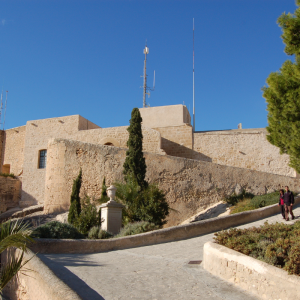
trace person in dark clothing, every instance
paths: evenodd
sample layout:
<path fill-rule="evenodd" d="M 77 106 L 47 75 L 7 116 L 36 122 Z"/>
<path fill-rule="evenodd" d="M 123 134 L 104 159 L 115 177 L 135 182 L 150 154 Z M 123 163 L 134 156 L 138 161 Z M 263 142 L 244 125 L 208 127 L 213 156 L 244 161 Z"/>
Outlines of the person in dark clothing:
<path fill-rule="evenodd" d="M 278 206 L 280 206 L 281 210 L 281 213 L 284 220 L 285 218 L 285 208 L 283 196 L 284 194 L 284 190 L 282 189 L 279 190 L 280 194 Z"/>
<path fill-rule="evenodd" d="M 290 191 L 288 186 L 285 187 L 286 192 L 283 196 L 285 208 L 285 218 L 287 222 L 289 219 L 289 215 L 290 213 L 293 220 L 295 218 L 292 210 L 294 202 L 294 196 L 292 192 Z"/>

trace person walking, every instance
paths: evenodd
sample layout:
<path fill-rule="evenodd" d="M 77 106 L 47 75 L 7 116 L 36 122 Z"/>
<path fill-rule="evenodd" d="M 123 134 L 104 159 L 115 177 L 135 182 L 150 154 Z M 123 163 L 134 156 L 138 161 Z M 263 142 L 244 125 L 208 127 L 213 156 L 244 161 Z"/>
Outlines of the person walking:
<path fill-rule="evenodd" d="M 281 209 L 281 213 L 284 220 L 285 218 L 285 208 L 283 196 L 284 194 L 284 190 L 282 189 L 279 190 L 280 194 L 279 196 L 279 200 L 278 207 L 279 205 Z"/>
<path fill-rule="evenodd" d="M 283 196 L 285 208 L 285 217 L 286 221 L 289 221 L 289 213 L 291 216 L 293 221 L 294 217 L 295 218 L 292 210 L 294 202 L 294 196 L 292 192 L 290 191 L 288 186 L 286 186 L 285 189 L 286 191 Z"/>

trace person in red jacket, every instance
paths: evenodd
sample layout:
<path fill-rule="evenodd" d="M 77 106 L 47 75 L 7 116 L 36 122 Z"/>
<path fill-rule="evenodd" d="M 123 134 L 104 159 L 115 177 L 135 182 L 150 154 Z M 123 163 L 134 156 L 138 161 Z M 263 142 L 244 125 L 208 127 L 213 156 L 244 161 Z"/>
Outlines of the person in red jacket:
<path fill-rule="evenodd" d="M 279 190 L 280 194 L 278 206 L 280 206 L 281 210 L 281 213 L 284 220 L 285 218 L 285 208 L 283 196 L 284 194 L 284 190 L 282 189 Z"/>
<path fill-rule="evenodd" d="M 294 202 L 294 196 L 292 192 L 290 191 L 288 186 L 285 187 L 286 192 L 283 196 L 285 207 L 285 217 L 286 221 L 289 221 L 289 214 L 291 214 L 293 220 L 295 218 L 292 210 Z"/>

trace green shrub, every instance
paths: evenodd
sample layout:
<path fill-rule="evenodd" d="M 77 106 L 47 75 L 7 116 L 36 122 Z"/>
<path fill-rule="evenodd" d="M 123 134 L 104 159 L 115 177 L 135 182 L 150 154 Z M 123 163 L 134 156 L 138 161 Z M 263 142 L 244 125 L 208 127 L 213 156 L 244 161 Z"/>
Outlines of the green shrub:
<path fill-rule="evenodd" d="M 88 233 L 88 238 L 91 239 L 107 239 L 113 237 L 113 234 L 107 231 L 101 229 L 100 226 L 95 226 L 91 228 Z"/>
<path fill-rule="evenodd" d="M 227 204 L 235 205 L 239 202 L 242 201 L 247 198 L 250 199 L 254 197 L 255 196 L 251 193 L 249 193 L 244 190 L 243 190 L 241 194 L 237 195 L 238 194 L 234 193 L 230 196 L 226 198 L 225 197 L 225 202 L 229 203 Z"/>
<path fill-rule="evenodd" d="M 0 171 L 0 176 L 7 177 L 15 178 L 15 175 L 12 173 L 1 173 Z"/>
<path fill-rule="evenodd" d="M 259 208 L 274 204 L 277 204 L 279 199 L 279 193 L 280 192 L 276 191 L 275 192 L 267 194 L 246 198 L 238 202 L 231 208 L 231 212 L 229 213 L 233 214 L 245 211 L 253 210 Z"/>
<path fill-rule="evenodd" d="M 53 221 L 48 223 L 47 223 L 38 227 L 33 231 L 32 236 L 37 238 L 41 238 L 62 239 L 80 239 L 84 238 L 84 235 L 83 235 L 73 226 L 69 224 L 63 223 L 61 223 L 57 221 Z"/>
<path fill-rule="evenodd" d="M 121 237 L 125 236 L 138 234 L 142 233 L 159 229 L 159 226 L 149 222 L 143 221 L 139 221 L 141 222 L 129 223 L 122 228 L 120 232 L 116 237 Z"/>
<path fill-rule="evenodd" d="M 87 235 L 90 229 L 94 226 L 100 225 L 102 223 L 99 219 L 99 217 L 95 204 L 91 203 L 90 199 L 91 198 L 86 195 L 85 196 L 82 200 L 82 204 L 81 211 L 80 215 L 76 218 L 73 224 L 81 233 Z"/>
<path fill-rule="evenodd" d="M 123 209 L 123 224 L 141 221 L 147 221 L 156 225 L 161 226 L 167 222 L 165 220 L 169 213 L 169 206 L 165 198 L 164 192 L 160 190 L 156 184 L 150 184 L 142 191 L 137 182 L 133 177 L 128 175 L 127 178 L 127 183 L 122 183 L 118 182 L 114 184 L 117 188 L 116 195 L 116 200 L 120 202 L 125 205 L 125 209 Z"/>
<path fill-rule="evenodd" d="M 246 229 L 236 229 L 236 228 L 216 233 L 214 238 L 217 243 L 270 264 L 278 267 L 283 268 L 291 274 L 300 275 L 300 220 L 293 225 L 289 225 L 281 223 L 271 224 L 266 223 L 259 227 L 254 227 Z"/>

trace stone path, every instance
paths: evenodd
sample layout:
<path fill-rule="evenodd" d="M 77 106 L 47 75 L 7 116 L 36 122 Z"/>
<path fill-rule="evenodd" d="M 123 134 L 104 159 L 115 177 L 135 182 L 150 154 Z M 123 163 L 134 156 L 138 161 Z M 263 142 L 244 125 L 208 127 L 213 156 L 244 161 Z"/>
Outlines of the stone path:
<path fill-rule="evenodd" d="M 162 244 L 95 254 L 56 254 L 38 255 L 42 260 L 64 281 L 84 299 L 94 300 L 137 299 L 177 300 L 182 299 L 188 300 L 192 299 L 239 300 L 253 300 L 257 298 L 232 285 L 209 274 L 199 265 L 187 265 L 190 260 L 202 260 L 204 243 L 213 239 L 213 234 L 203 235 L 203 236 L 186 240 Z M 286 221 L 279 215 L 270 217 L 238 227 L 243 228 L 262 225 L 267 219 L 270 223 Z M 294 209 L 296 220 L 300 220 L 300 205 Z M 293 220 L 286 223 L 293 224 Z"/>

